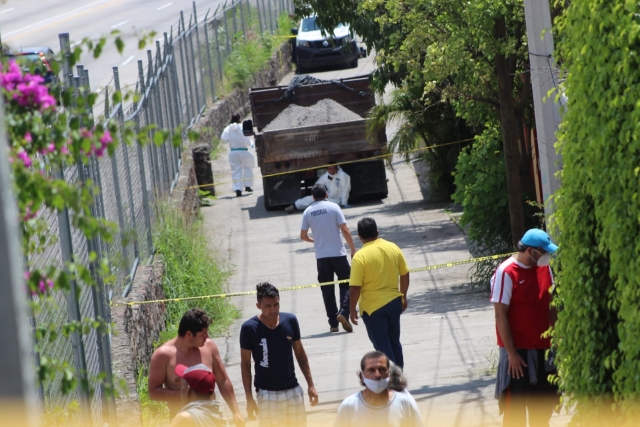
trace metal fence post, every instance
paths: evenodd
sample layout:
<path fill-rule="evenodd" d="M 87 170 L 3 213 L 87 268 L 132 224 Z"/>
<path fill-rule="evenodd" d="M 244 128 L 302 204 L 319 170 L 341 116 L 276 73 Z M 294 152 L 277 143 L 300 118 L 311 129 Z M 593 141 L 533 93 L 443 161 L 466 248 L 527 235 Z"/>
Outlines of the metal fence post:
<path fill-rule="evenodd" d="M 223 6 L 223 12 L 225 33 L 226 47 L 226 55 L 227 59 L 231 53 L 231 46 L 228 27 L 228 16 L 226 7 L 227 1 L 228 0 L 225 0 L 225 2 Z"/>
<path fill-rule="evenodd" d="M 148 69 L 150 85 L 147 89 L 147 92 L 149 96 L 147 105 L 153 105 L 152 110 L 152 116 L 155 124 L 161 128 L 163 127 L 162 112 L 156 102 L 159 95 L 157 92 L 157 80 L 152 77 L 155 73 L 152 57 L 152 52 L 147 49 Z M 157 146 L 154 141 L 154 145 L 156 148 L 156 153 L 160 150 L 160 159 L 162 163 L 160 169 L 164 176 L 165 181 L 169 189 L 172 181 L 170 170 L 169 172 L 166 156 L 166 151 L 164 144 L 160 147 Z"/>
<path fill-rule="evenodd" d="M 166 113 L 166 125 L 169 129 L 171 135 L 173 135 L 173 131 L 176 125 L 173 121 L 173 119 L 171 112 L 171 96 L 170 79 L 169 75 L 170 71 L 168 64 L 168 56 L 163 60 L 160 54 L 160 45 L 159 41 L 156 41 L 156 46 L 157 50 L 156 57 L 156 61 L 158 64 L 156 68 L 157 80 L 159 96 L 159 100 L 160 106 L 167 105 L 168 110 L 166 111 L 162 108 L 163 113 Z M 168 141 L 169 145 L 169 151 L 171 160 L 173 176 L 178 172 L 178 164 L 176 155 L 171 144 L 171 139 Z M 162 126 L 166 126 L 164 120 Z"/>
<path fill-rule="evenodd" d="M 247 15 L 247 20 L 249 29 L 253 28 L 252 27 L 252 20 L 251 7 L 250 0 L 241 0 L 241 4 L 244 3 L 246 3 L 247 9 L 246 11 Z"/>
<path fill-rule="evenodd" d="M 210 8 L 206 13 L 204 20 L 204 30 L 206 46 L 208 67 L 209 75 L 211 83 L 211 90 L 212 102 L 216 101 L 215 86 L 215 78 L 213 68 L 212 60 L 210 51 L 211 49 L 208 32 L 208 27 L 207 18 L 209 14 Z"/>
<path fill-rule="evenodd" d="M 193 0 L 193 13 L 196 32 L 196 47 L 198 63 L 200 66 L 196 69 L 196 62 L 194 58 L 194 69 L 199 70 L 200 79 L 202 82 L 202 94 L 204 95 L 202 104 L 198 103 L 200 108 L 206 104 L 206 88 L 204 74 L 204 68 L 202 64 L 203 60 L 204 60 L 202 52 L 197 14 L 196 2 Z M 197 88 L 198 73 L 196 73 L 195 78 L 196 86 Z M 196 94 L 198 91 L 196 88 Z M 206 26 L 206 22 L 204 25 Z M 192 48 L 193 51 L 193 45 Z"/>
<path fill-rule="evenodd" d="M 132 227 L 136 235 L 136 237 L 133 242 L 134 246 L 134 255 L 136 259 L 140 259 L 139 242 L 137 234 L 137 221 L 133 193 L 133 184 L 131 176 L 129 155 L 127 144 L 121 139 L 121 129 L 119 129 L 120 144 L 124 150 L 125 168 L 128 198 L 130 210 Z M 120 91 L 120 87 L 119 72 L 117 67 L 114 67 L 114 82 L 116 91 Z M 120 107 L 118 114 L 120 118 L 119 123 L 124 123 L 124 112 Z"/>
<path fill-rule="evenodd" d="M 193 96 L 191 84 L 191 79 L 189 67 L 185 64 L 188 62 L 188 51 L 186 37 L 186 29 L 183 12 L 181 10 L 179 23 L 182 26 L 182 31 L 180 34 L 180 25 L 179 26 L 179 32 L 178 37 L 181 42 L 181 49 L 180 47 L 181 56 L 180 60 L 183 74 L 183 79 L 185 87 L 185 100 L 188 113 L 187 122 L 189 122 L 196 114 L 192 111 L 193 105 Z M 186 55 L 187 59 L 184 59 Z"/>
<path fill-rule="evenodd" d="M 73 85 L 71 80 L 73 77 L 72 70 L 71 70 L 69 58 L 70 54 L 70 46 L 69 33 L 59 33 L 59 39 L 61 51 L 63 55 L 64 60 L 62 62 L 62 66 L 64 78 L 64 87 L 69 88 Z"/>
<path fill-rule="evenodd" d="M 198 72 L 196 64 L 196 60 L 195 51 L 193 45 L 193 33 L 191 30 L 191 20 L 190 18 L 189 32 L 189 36 L 188 36 L 191 53 L 192 62 L 193 66 L 193 87 L 195 94 L 196 105 L 195 106 L 195 114 L 192 120 L 192 124 L 196 120 L 200 113 L 202 106 L 200 103 L 200 99 L 198 87 Z M 199 48 L 198 50 L 198 62 L 200 62 Z M 196 26 L 197 29 L 197 23 Z"/>
<path fill-rule="evenodd" d="M 260 30 L 260 34 L 262 34 L 264 32 L 263 27 L 263 18 L 261 12 L 260 4 L 260 0 L 256 0 L 256 5 L 258 21 Z M 251 9 L 248 10 L 251 12 Z M 249 8 L 251 7 L 249 4 Z M 247 0 L 249 1 L 251 0 Z"/>
<path fill-rule="evenodd" d="M 0 97 L 0 152 L 4 154 L 0 160 L 0 272 L 0 321 L 3 325 L 0 329 L 0 340 L 4 345 L 0 357 L 3 373 L 3 380 L 0 384 L 0 399 L 15 400 L 13 408 L 16 425 L 25 425 L 29 427 L 40 425 L 39 421 L 35 386 L 36 376 L 32 357 L 32 341 L 29 332 L 27 314 L 29 310 L 25 292 L 24 267 L 21 252 L 20 227 L 16 226 L 18 219 L 15 197 L 12 193 L 12 182 L 10 168 L 7 157 L 8 149 L 4 110 L 4 101 Z"/>
<path fill-rule="evenodd" d="M 243 0 L 239 0 L 238 4 L 237 2 L 237 8 L 238 6 L 240 12 L 240 16 L 243 38 L 244 43 L 246 43 L 246 35 L 247 37 L 246 31 L 245 20 L 243 4 Z"/>
<path fill-rule="evenodd" d="M 82 423 L 84 425 L 92 425 L 92 420 L 90 404 L 89 383 L 88 384 L 85 350 L 80 328 L 71 332 L 71 339 L 72 343 L 74 364 L 78 381 L 78 399 L 80 404 Z M 67 263 L 74 263 L 71 228 L 68 209 L 65 208 L 58 211 L 58 220 L 60 244 L 64 269 L 67 274 L 69 274 Z M 82 320 L 78 299 L 79 292 L 75 276 L 72 274 L 67 293 L 67 308 L 69 321 L 74 323 L 81 324 Z M 60 165 L 56 165 L 54 169 L 54 178 L 63 180 L 64 176 Z"/>
<path fill-rule="evenodd" d="M 223 71 L 223 66 L 220 49 L 219 36 L 218 20 L 216 15 L 220 6 L 219 4 L 214 15 L 213 23 L 214 25 L 214 30 L 216 45 L 218 64 L 220 79 L 222 83 L 224 74 Z"/>
<path fill-rule="evenodd" d="M 268 5 L 269 21 L 269 25 L 271 33 L 272 34 L 274 33 L 273 14 L 273 12 L 271 0 L 268 0 Z"/>
<path fill-rule="evenodd" d="M 102 415 L 107 424 L 116 424 L 116 419 L 117 415 L 115 407 L 115 400 L 113 378 L 111 363 L 111 355 L 110 342 L 104 332 L 97 328 L 96 331 L 96 340 L 98 355 L 99 368 L 104 377 L 103 381 L 99 382 L 102 396 Z M 99 255 L 101 252 L 97 236 L 90 238 L 86 238 L 87 250 L 89 254 L 94 253 L 98 255 L 98 258 L 92 260 L 89 256 L 89 271 L 96 285 L 90 287 L 93 304 L 94 316 L 99 319 L 110 323 L 109 315 L 107 316 L 104 304 L 106 299 L 104 293 L 104 284 L 98 263 Z M 90 166 L 85 166 L 81 161 L 77 161 L 78 175 L 82 185 L 86 185 L 87 177 L 91 177 Z M 94 195 L 94 200 L 90 207 L 92 216 L 98 217 Z"/>
<path fill-rule="evenodd" d="M 269 27 L 270 15 L 268 21 L 267 14 L 267 9 L 265 6 L 265 0 L 261 0 L 262 6 L 264 22 L 264 32 L 269 31 L 270 25 Z M 259 1 L 261 1 L 260 0 L 256 0 Z"/>
<path fill-rule="evenodd" d="M 238 32 L 237 19 L 236 7 L 235 0 L 232 0 L 231 4 L 231 8 L 233 21 L 233 37 L 234 39 Z"/>

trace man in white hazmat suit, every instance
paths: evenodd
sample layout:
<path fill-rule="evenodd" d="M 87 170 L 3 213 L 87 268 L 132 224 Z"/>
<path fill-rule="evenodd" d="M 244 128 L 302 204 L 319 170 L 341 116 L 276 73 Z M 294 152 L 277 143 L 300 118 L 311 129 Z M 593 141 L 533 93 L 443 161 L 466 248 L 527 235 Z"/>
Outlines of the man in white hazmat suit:
<path fill-rule="evenodd" d="M 349 198 L 349 194 L 351 189 L 350 176 L 339 167 L 336 162 L 330 162 L 326 172 L 316 181 L 316 184 L 324 184 L 327 188 L 328 196 L 328 200 L 337 204 L 342 207 L 348 207 L 347 203 Z M 290 214 L 296 210 L 304 210 L 314 202 L 313 196 L 309 195 L 298 200 L 293 204 L 284 209 Z"/>
<path fill-rule="evenodd" d="M 229 161 L 232 173 L 232 187 L 238 197 L 242 195 L 243 186 L 246 192 L 253 192 L 252 188 L 253 184 L 253 168 L 255 164 L 254 156 L 248 150 L 254 147 L 252 140 L 243 134 L 243 127 L 241 123 L 239 114 L 232 114 L 231 123 L 225 128 L 221 136 L 221 140 L 230 145 Z"/>

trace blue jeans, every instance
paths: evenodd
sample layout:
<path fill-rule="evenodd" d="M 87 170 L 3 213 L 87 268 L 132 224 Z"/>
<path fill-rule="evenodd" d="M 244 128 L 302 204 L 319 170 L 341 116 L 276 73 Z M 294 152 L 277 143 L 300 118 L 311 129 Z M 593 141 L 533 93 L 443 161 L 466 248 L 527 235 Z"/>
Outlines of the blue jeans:
<path fill-rule="evenodd" d="M 390 302 L 384 306 L 376 310 L 371 314 L 363 313 L 362 318 L 366 327 L 367 333 L 375 349 L 383 353 L 392 361 L 403 369 L 404 363 L 402 348 L 400 341 L 400 316 L 402 312 L 402 298 L 400 297 Z"/>

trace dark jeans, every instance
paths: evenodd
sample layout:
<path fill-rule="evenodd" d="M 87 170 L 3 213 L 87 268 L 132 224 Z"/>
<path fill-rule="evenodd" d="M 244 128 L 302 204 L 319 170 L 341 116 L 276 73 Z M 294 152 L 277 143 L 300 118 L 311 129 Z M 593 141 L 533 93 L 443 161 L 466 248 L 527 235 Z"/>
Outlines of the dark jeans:
<path fill-rule="evenodd" d="M 559 403 L 558 387 L 548 382 L 548 375 L 555 372 L 545 372 L 545 350 L 538 350 L 537 383 L 534 385 L 529 382 L 529 367 L 523 367 L 524 375 L 518 379 L 511 377 L 510 385 L 506 392 L 504 405 L 503 426 L 507 427 L 527 427 L 527 414 L 529 427 L 547 427 L 555 405 Z M 527 350 L 517 350 L 520 356 L 527 362 Z"/>
<path fill-rule="evenodd" d="M 322 286 L 321 287 L 324 303 L 329 324 L 333 328 L 338 327 L 338 322 L 335 317 L 339 314 L 344 316 L 348 319 L 350 314 L 349 303 L 349 283 L 339 283 L 340 295 L 340 308 L 336 305 L 335 288 L 335 284 Z M 318 282 L 329 282 L 334 280 L 334 274 L 338 276 L 338 280 L 350 279 L 350 266 L 346 256 L 341 256 L 337 257 L 329 257 L 317 259 Z"/>
<path fill-rule="evenodd" d="M 402 346 L 400 342 L 400 316 L 402 312 L 402 298 L 400 297 L 390 302 L 384 306 L 376 310 L 371 314 L 363 313 L 362 318 L 366 327 L 367 333 L 375 349 L 383 353 L 392 361 L 403 369 L 404 364 Z"/>

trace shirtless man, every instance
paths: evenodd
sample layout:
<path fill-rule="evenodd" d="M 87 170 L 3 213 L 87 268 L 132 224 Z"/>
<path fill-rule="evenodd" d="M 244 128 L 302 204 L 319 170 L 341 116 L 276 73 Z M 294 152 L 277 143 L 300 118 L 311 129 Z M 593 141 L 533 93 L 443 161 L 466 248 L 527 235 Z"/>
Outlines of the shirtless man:
<path fill-rule="evenodd" d="M 159 347 L 152 355 L 149 371 L 148 386 L 150 399 L 168 402 L 171 419 L 176 415 L 183 405 L 181 398 L 182 379 L 175 374 L 174 369 L 179 364 L 189 367 L 199 364 L 203 364 L 211 369 L 214 375 L 221 394 L 233 413 L 234 420 L 236 427 L 244 427 L 244 421 L 239 411 L 232 384 L 227 374 L 215 343 L 208 338 L 208 328 L 212 322 L 204 311 L 197 309 L 191 309 L 185 313 L 180 322 L 178 330 L 178 336 Z M 211 400 L 216 399 L 215 390 Z"/>

